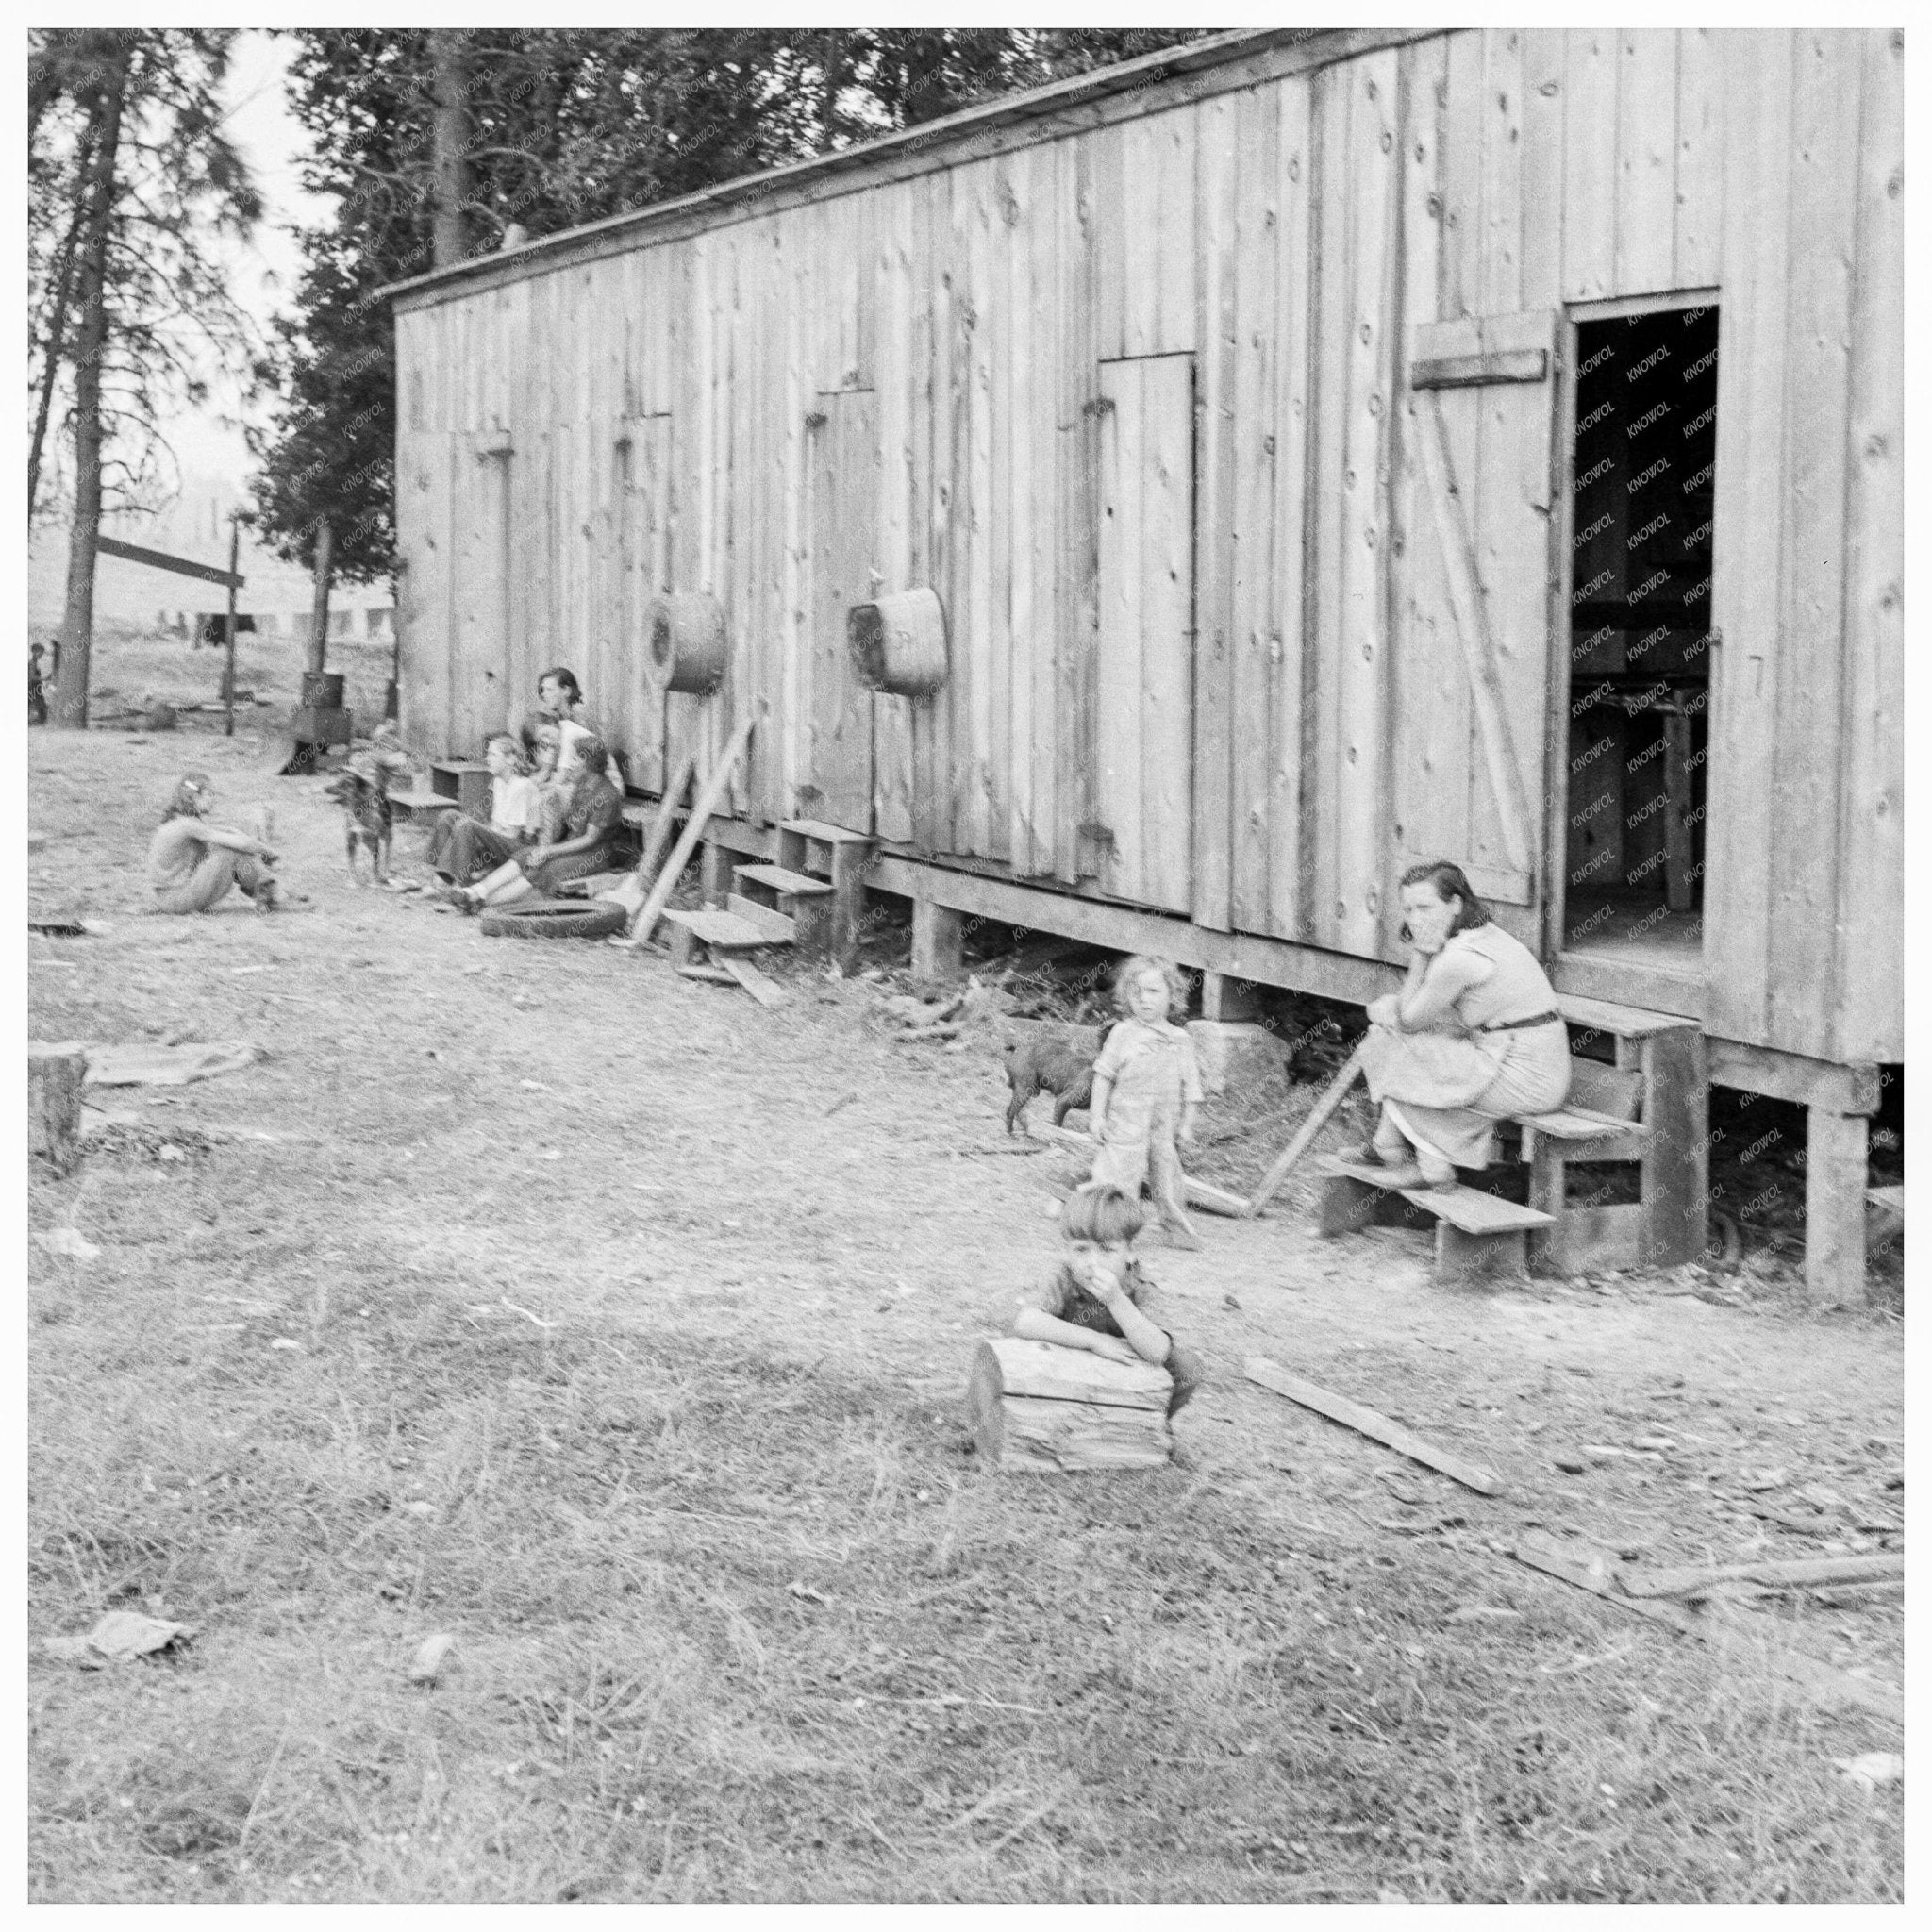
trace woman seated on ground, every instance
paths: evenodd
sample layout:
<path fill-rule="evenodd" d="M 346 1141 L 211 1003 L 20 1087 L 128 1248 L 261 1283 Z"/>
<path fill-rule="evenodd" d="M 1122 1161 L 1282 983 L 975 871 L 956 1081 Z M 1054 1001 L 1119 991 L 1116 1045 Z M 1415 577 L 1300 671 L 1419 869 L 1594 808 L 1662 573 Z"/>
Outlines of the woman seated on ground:
<path fill-rule="evenodd" d="M 266 808 L 256 809 L 250 832 L 205 823 L 214 796 L 207 774 L 193 771 L 178 780 L 148 854 L 148 874 L 159 910 L 173 914 L 208 912 L 233 886 L 252 900 L 258 911 L 270 912 L 288 898 L 271 870 L 279 855 L 271 847 L 272 823 Z"/>
<path fill-rule="evenodd" d="M 464 884 L 514 858 L 540 835 L 541 804 L 538 784 L 528 772 L 516 739 L 506 733 L 491 739 L 484 757 L 491 775 L 491 815 L 487 824 L 460 811 L 440 813 L 430 830 L 427 857 L 432 869 L 445 884 Z"/>
<path fill-rule="evenodd" d="M 509 906 L 526 898 L 553 896 L 561 883 L 607 870 L 612 862 L 621 827 L 622 796 L 607 776 L 608 755 L 600 740 L 589 737 L 577 745 L 577 765 L 560 824 L 551 830 L 547 825 L 534 844 L 471 887 L 446 887 L 444 896 L 469 913 L 488 906 Z"/>
<path fill-rule="evenodd" d="M 1570 1049 L 1550 981 L 1528 948 L 1493 924 L 1458 866 L 1440 861 L 1413 867 L 1401 877 L 1401 901 L 1411 957 L 1403 989 L 1369 1004 L 1364 1065 L 1372 1096 L 1382 1106 L 1378 1129 L 1362 1157 L 1414 1174 L 1433 1189 L 1456 1186 L 1455 1168 L 1482 1168 L 1492 1158 L 1494 1124 L 1500 1119 L 1557 1108 L 1568 1095 Z"/>

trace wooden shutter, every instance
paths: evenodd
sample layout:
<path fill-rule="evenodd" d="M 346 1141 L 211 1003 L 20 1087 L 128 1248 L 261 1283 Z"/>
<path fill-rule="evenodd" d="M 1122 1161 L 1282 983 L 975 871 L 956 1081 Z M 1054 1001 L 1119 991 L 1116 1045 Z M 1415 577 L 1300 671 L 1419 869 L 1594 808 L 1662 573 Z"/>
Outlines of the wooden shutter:
<path fill-rule="evenodd" d="M 1406 578 L 1395 674 L 1395 841 L 1400 859 L 1448 858 L 1461 864 L 1478 893 L 1507 907 L 1533 907 L 1540 898 L 1544 793 L 1543 741 L 1552 663 L 1555 501 L 1556 314 L 1540 312 L 1419 325 L 1412 332 L 1404 427 Z"/>

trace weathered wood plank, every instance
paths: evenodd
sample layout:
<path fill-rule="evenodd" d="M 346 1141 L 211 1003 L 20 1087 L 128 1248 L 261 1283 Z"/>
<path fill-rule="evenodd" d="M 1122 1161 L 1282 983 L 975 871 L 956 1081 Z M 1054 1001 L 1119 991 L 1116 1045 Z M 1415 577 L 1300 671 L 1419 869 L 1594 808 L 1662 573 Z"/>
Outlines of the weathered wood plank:
<path fill-rule="evenodd" d="M 1439 134 L 1440 158 L 1438 177 L 1441 206 L 1438 302 L 1434 312 L 1446 317 L 1481 311 L 1481 275 L 1485 36 L 1481 29 L 1461 29 L 1447 39 L 1447 68 Z"/>
<path fill-rule="evenodd" d="M 1193 746 L 1193 675 L 1191 659 L 1196 596 L 1193 523 L 1195 430 L 1193 357 L 1175 354 L 1148 361 L 1141 367 L 1140 575 L 1139 705 L 1142 768 L 1137 778 L 1142 869 L 1136 900 L 1174 910 L 1190 909 L 1192 871 L 1191 803 L 1199 782 L 1189 767 Z"/>
<path fill-rule="evenodd" d="M 1525 308 L 1554 308 L 1562 299 L 1564 198 L 1560 189 L 1565 164 L 1567 38 L 1561 28 L 1526 28 L 1522 35 L 1522 138 L 1519 172 L 1521 246 L 1520 305 Z"/>
<path fill-rule="evenodd" d="M 1566 34 L 1564 168 L 1562 179 L 1563 296 L 1571 301 L 1599 300 L 1615 292 L 1618 194 L 1618 36 L 1607 29 L 1572 29 Z"/>
<path fill-rule="evenodd" d="M 1481 127 L 1482 220 L 1479 278 L 1480 314 L 1513 314 L 1523 307 L 1524 178 L 1524 64 L 1522 31 L 1514 28 L 1487 28 L 1482 35 L 1484 62 Z"/>
<path fill-rule="evenodd" d="M 936 206 L 948 177 L 928 175 L 906 183 L 909 203 L 913 334 L 910 353 L 908 545 L 908 582 L 936 590 L 951 624 L 950 589 L 940 569 L 939 491 L 950 485 L 937 459 L 935 416 L 947 341 L 949 295 L 941 279 L 949 250 L 936 233 Z M 936 850 L 941 749 L 939 722 L 951 701 L 942 694 L 933 701 L 914 707 L 910 717 L 912 841 L 922 853 Z"/>
<path fill-rule="evenodd" d="M 1036 692 L 1049 678 L 1054 648 L 1051 595 L 1042 575 L 1042 560 L 1053 553 L 1050 534 L 1043 539 L 1039 520 L 1053 513 L 1050 489 L 1042 492 L 1038 482 L 1043 463 L 1050 466 L 1053 440 L 1041 441 L 1041 388 L 1051 396 L 1053 384 L 1041 378 L 1049 338 L 1048 269 L 1056 233 L 1047 203 L 1055 175 L 1051 156 L 1033 151 L 1010 157 L 1008 178 L 1021 211 L 1010 283 L 1012 316 L 1008 342 L 1012 433 L 1005 473 L 1013 548 L 1006 621 L 1013 656 L 1009 693 L 1007 856 L 1016 874 L 1036 873 L 1032 746 Z"/>
<path fill-rule="evenodd" d="M 858 685 L 846 639 L 846 611 L 867 596 L 877 500 L 876 398 L 871 391 L 846 391 L 818 397 L 818 408 L 827 417 L 819 437 L 819 464 L 813 486 L 815 526 L 812 547 L 814 641 L 812 671 L 812 763 L 809 782 L 818 789 L 815 815 L 830 824 L 861 832 L 870 831 L 873 802 L 872 708 L 870 695 Z"/>
<path fill-rule="evenodd" d="M 1264 930 L 1285 938 L 1298 930 L 1306 912 L 1300 898 L 1302 822 L 1306 807 L 1303 748 L 1304 669 L 1314 649 L 1307 625 L 1309 440 L 1312 395 L 1311 329 L 1313 291 L 1310 84 L 1297 79 L 1282 88 L 1276 187 L 1275 286 L 1278 306 L 1275 403 L 1270 425 L 1275 441 L 1273 520 L 1271 681 L 1268 713 L 1267 830 Z M 1446 62 L 1446 42 L 1425 42 Z"/>
<path fill-rule="evenodd" d="M 1677 34 L 1676 154 L 1674 193 L 1674 272 L 1675 287 L 1690 289 L 1716 286 L 1719 278 L 1722 252 L 1724 193 L 1723 140 L 1725 107 L 1723 66 L 1717 51 L 1715 30 L 1687 27 Z"/>
<path fill-rule="evenodd" d="M 1193 549 L 1203 565 L 1195 589 L 1192 728 L 1191 913 L 1196 922 L 1220 930 L 1230 927 L 1231 877 L 1229 844 L 1233 753 L 1234 561 L 1229 541 L 1237 489 L 1234 412 L 1236 401 L 1236 116 L 1232 99 L 1208 101 L 1193 111 L 1203 117 L 1192 157 L 1196 165 L 1191 211 L 1197 225 L 1198 262 L 1188 286 L 1198 289 L 1200 308 L 1192 338 L 1200 343 Z"/>
<path fill-rule="evenodd" d="M 1141 706 L 1143 626 L 1142 608 L 1144 542 L 1141 497 L 1146 454 L 1143 446 L 1145 358 L 1100 365 L 1100 596 L 1095 695 L 1096 814 L 1111 837 L 1100 851 L 1105 887 L 1115 897 L 1139 900 L 1145 889 L 1142 818 L 1143 757 Z"/>
<path fill-rule="evenodd" d="M 1072 884 L 1092 866 L 1081 829 L 1094 819 L 1094 666 L 1097 626 L 1097 366 L 1091 352 L 1093 257 L 1091 158 L 1082 142 L 1061 142 L 1057 151 L 1058 387 L 1057 423 L 1059 573 L 1056 608 L 1059 653 L 1055 727 L 1045 746 L 1041 745 L 1041 713 L 1035 713 L 1036 801 L 1041 791 L 1041 763 L 1054 767 L 1055 815 L 1052 863 L 1056 877 Z"/>
<path fill-rule="evenodd" d="M 1844 733 L 1841 749 L 1839 997 L 1834 1036 L 1837 1058 L 1890 1061 L 1904 1056 L 1903 650 L 1904 108 L 1902 34 L 1880 29 L 1864 35 L 1857 253 L 1851 325 L 1850 474 L 1847 491 L 1844 636 Z"/>
<path fill-rule="evenodd" d="M 1778 774 L 1776 702 L 1786 508 L 1782 470 L 1789 345 L 1786 322 L 1790 241 L 1793 37 L 1785 31 L 1721 37 L 1726 143 L 1713 546 L 1712 619 L 1724 643 L 1714 667 L 1706 831 L 1706 1021 L 1714 1034 L 1756 1045 L 1769 1044 L 1771 842 L 1764 835 L 1764 810 Z"/>
<path fill-rule="evenodd" d="M 1246 1377 L 1299 1405 L 1382 1443 L 1482 1494 L 1492 1496 L 1502 1493 L 1502 1482 L 1492 1471 L 1434 1444 L 1379 1412 L 1288 1372 L 1267 1357 L 1250 1355 L 1243 1363 Z"/>
<path fill-rule="evenodd" d="M 1276 358 L 1282 299 L 1278 230 L 1282 213 L 1281 90 L 1272 89 L 1235 97 L 1235 140 L 1241 163 L 1236 175 L 1233 242 L 1235 257 L 1234 321 L 1233 491 L 1226 542 L 1231 586 L 1230 645 L 1230 924 L 1238 929 L 1269 930 L 1269 864 L 1272 841 L 1273 695 L 1283 653 L 1274 568 L 1279 406 Z"/>
<path fill-rule="evenodd" d="M 1163 116 L 1151 116 L 1129 123 L 1118 130 L 1125 219 L 1122 251 L 1123 286 L 1118 296 L 1121 322 L 1118 346 L 1111 352 L 1122 358 L 1136 358 L 1158 353 L 1160 341 L 1158 276 L 1160 268 L 1158 207 L 1159 181 L 1162 170 L 1174 164 L 1165 151 L 1171 143 Z"/>
<path fill-rule="evenodd" d="M 1232 94 L 1176 108 L 1156 118 L 1154 197 L 1151 208 L 1156 254 L 1155 268 L 1156 319 L 1148 354 L 1168 354 L 1206 350 L 1208 339 L 1203 330 L 1211 299 L 1206 285 L 1213 257 L 1202 249 L 1199 239 L 1204 225 L 1215 218 L 1205 198 L 1207 184 L 1201 170 L 1213 159 L 1205 153 L 1208 141 L 1224 141 L 1232 122 Z"/>
<path fill-rule="evenodd" d="M 1777 629 L 1777 774 L 1769 816 L 1772 853 L 1770 1036 L 1774 1044 L 1830 1059 L 1836 1003 L 1844 597 L 1852 275 L 1848 248 L 1806 248 L 1791 263 L 1789 297 L 1784 478 L 1788 523 Z M 1858 184 L 1857 123 L 1862 60 L 1860 36 L 1824 31 L 1799 36 L 1794 77 L 1791 225 L 1797 237 L 1855 237 Z"/>
<path fill-rule="evenodd" d="M 1618 35 L 1616 230 L 1613 293 L 1623 295 L 1664 290 L 1673 287 L 1673 245 L 1674 230 L 1677 82 L 1677 34 L 1665 28 L 1641 28 Z"/>
<path fill-rule="evenodd" d="M 1905 1577 L 1905 1558 L 1901 1552 L 1783 1560 L 1772 1559 L 1726 1564 L 1679 1566 L 1655 1570 L 1627 1565 L 1618 1572 L 1624 1591 L 1635 1598 L 1696 1597 L 1735 1582 L 1754 1583 L 1774 1588 L 1804 1588 L 1840 1583 L 1878 1581 Z"/>
<path fill-rule="evenodd" d="M 1398 56 L 1392 48 L 1351 63 L 1348 152 L 1350 252 L 1345 387 L 1336 405 L 1343 412 L 1339 545 L 1341 625 L 1337 665 L 1341 718 L 1329 806 L 1335 816 L 1335 937 L 1348 951 L 1379 955 L 1386 908 L 1390 674 L 1388 538 L 1391 511 L 1390 426 L 1397 392 L 1400 353 L 1398 178 L 1394 153 Z"/>
<path fill-rule="evenodd" d="M 965 744 L 958 744 L 961 781 L 954 830 L 954 850 L 991 857 L 995 848 L 989 830 L 996 793 L 994 713 L 1005 695 L 1006 669 L 997 649 L 999 637 L 992 614 L 993 494 L 992 359 L 998 341 L 998 320 L 1006 307 L 994 272 L 1004 251 L 996 245 L 993 231 L 1006 232 L 997 211 L 996 164 L 989 161 L 971 171 L 968 266 L 972 322 L 968 349 L 967 448 L 964 500 L 955 510 L 965 535 L 968 555 L 965 650 L 956 648 L 951 684 L 969 725 Z M 969 675 L 962 688 L 958 678 L 962 665 Z"/>
<path fill-rule="evenodd" d="M 1009 159 L 1002 159 L 994 174 L 987 327 L 982 348 L 988 387 L 988 440 L 982 511 L 986 526 L 985 619 L 988 638 L 988 752 L 977 833 L 980 856 L 1004 860 L 1009 853 L 1014 742 L 1012 730 L 1014 680 L 1029 674 L 1025 644 L 1015 641 L 1010 621 L 1015 535 L 1011 522 L 1010 469 L 1016 437 L 1013 411 L 1013 338 L 1022 325 L 1026 290 L 1024 209 Z"/>
<path fill-rule="evenodd" d="M 1408 364 L 1408 386 L 1414 390 L 1485 387 L 1515 383 L 1542 383 L 1550 375 L 1550 356 L 1546 350 L 1541 349 L 1500 351 L 1458 357 L 1418 358 Z"/>

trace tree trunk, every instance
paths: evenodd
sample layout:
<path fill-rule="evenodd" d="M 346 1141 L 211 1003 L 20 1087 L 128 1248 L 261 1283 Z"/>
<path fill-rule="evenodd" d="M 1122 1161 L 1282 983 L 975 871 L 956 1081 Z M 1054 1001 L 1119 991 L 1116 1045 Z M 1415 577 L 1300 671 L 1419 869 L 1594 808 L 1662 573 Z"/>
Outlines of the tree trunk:
<path fill-rule="evenodd" d="M 80 325 L 75 358 L 75 495 L 58 682 L 51 723 L 62 728 L 87 728 L 94 579 L 102 498 L 101 363 L 107 341 L 106 278 L 108 247 L 117 190 L 118 142 L 128 73 L 128 53 L 119 48 L 101 64 L 101 134 L 87 192 L 86 222 L 79 271 Z"/>
<path fill-rule="evenodd" d="M 311 620 L 306 668 L 309 673 L 319 674 L 325 670 L 332 567 L 332 525 L 326 517 L 320 521 L 314 549 Z"/>
<path fill-rule="evenodd" d="M 46 341 L 45 359 L 29 453 L 29 526 L 37 505 L 41 459 L 65 343 L 74 274 L 87 206 L 86 189 L 100 127 L 104 105 L 97 101 L 84 130 L 75 165 L 75 201 L 73 220 L 62 247 Z"/>
<path fill-rule="evenodd" d="M 460 29 L 430 30 L 434 111 L 431 188 L 433 264 L 439 269 L 467 258 L 464 206 L 470 195 L 466 157 L 469 141 L 469 117 L 467 109 L 468 35 Z"/>

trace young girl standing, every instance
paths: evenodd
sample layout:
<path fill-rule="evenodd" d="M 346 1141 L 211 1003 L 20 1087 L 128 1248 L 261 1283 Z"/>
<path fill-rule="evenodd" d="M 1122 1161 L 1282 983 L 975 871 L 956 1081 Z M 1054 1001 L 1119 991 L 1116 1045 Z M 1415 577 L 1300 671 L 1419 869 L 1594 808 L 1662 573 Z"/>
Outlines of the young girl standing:
<path fill-rule="evenodd" d="M 1176 1145 L 1191 1145 L 1203 1091 L 1191 1041 L 1169 1017 L 1185 997 L 1177 971 L 1171 964 L 1143 955 L 1127 958 L 1115 976 L 1114 1003 L 1125 1017 L 1110 1032 L 1094 1066 L 1089 1130 L 1099 1146 L 1091 1180 L 1119 1189 L 1130 1200 L 1138 1200 L 1143 1181 L 1149 1185 L 1170 1246 L 1197 1250 L 1201 1242 L 1184 1208 L 1184 1180 Z"/>

